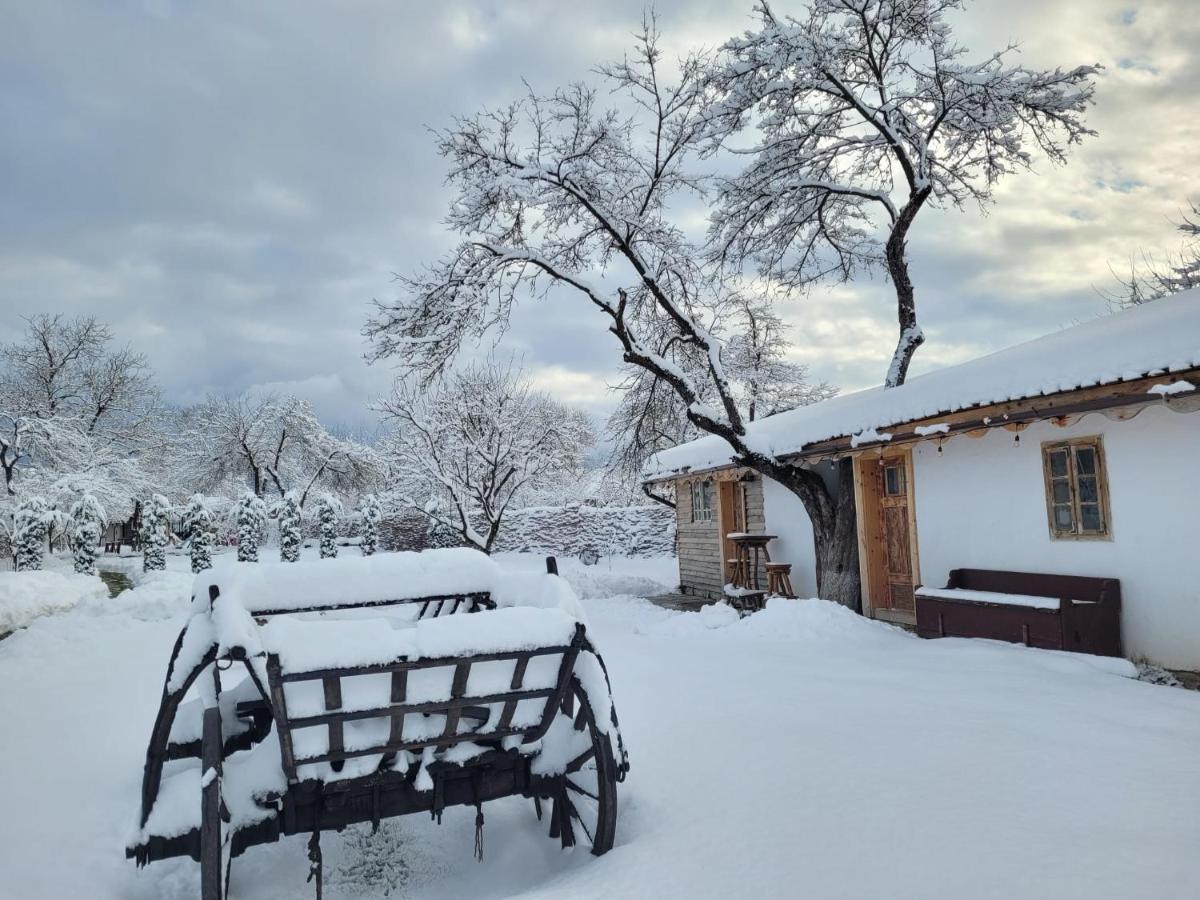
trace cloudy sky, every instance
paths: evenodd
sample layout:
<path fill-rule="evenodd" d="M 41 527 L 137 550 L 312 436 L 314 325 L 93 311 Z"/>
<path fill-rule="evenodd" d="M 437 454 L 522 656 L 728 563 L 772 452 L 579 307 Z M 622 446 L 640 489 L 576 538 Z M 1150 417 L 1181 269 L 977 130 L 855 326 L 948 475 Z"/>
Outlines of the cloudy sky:
<path fill-rule="evenodd" d="M 642 15 L 643 0 L 491 2 L 344 2 L 155 0 L 110 3 L 2 0 L 0 21 L 0 342 L 15 339 L 23 316 L 41 312 L 92 313 L 149 356 L 171 400 L 190 403 L 206 394 L 268 386 L 306 396 L 330 424 L 364 422 L 368 402 L 391 382 L 387 368 L 365 365 L 360 331 L 372 298 L 394 295 L 393 273 L 408 271 L 451 243 L 440 223 L 448 196 L 428 128 L 520 94 L 522 77 L 541 89 L 588 77 L 592 65 L 621 55 Z M 1105 64 L 1089 122 L 1100 134 L 1075 152 L 1066 169 L 1044 164 L 1003 184 L 989 213 L 924 211 L 910 243 L 920 313 L 929 338 L 912 372 L 959 360 L 1106 312 L 1109 269 L 1140 248 L 1175 247 L 1172 225 L 1187 197 L 1200 197 L 1200 21 L 1196 0 L 977 0 L 953 19 L 959 39 L 979 56 L 1017 40 L 1027 66 Z M 893 310 L 887 285 L 867 281 L 790 301 L 782 310 L 793 325 L 794 354 L 819 376 L 850 389 L 880 382 L 894 343 Z M 505 343 L 544 387 L 600 413 L 607 407 L 617 356 L 610 338 L 576 302 L 525 308 Z M 748 25 L 750 0 L 657 0 L 659 19 L 671 47 L 717 43 Z M 775 0 L 777 12 L 800 11 L 801 0 Z"/>

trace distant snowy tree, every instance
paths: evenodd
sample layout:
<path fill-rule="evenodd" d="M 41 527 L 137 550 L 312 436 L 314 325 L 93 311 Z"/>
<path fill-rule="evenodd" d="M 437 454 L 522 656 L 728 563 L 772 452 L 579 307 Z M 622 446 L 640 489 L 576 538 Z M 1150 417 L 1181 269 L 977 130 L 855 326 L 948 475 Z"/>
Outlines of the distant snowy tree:
<path fill-rule="evenodd" d="M 69 543 L 74 557 L 74 571 L 81 574 L 95 574 L 100 540 L 107 518 L 104 510 L 97 498 L 85 492 L 70 508 L 70 520 Z"/>
<path fill-rule="evenodd" d="M 858 267 L 884 264 L 896 294 L 900 336 L 884 384 L 903 384 L 913 354 L 923 341 L 909 269 L 906 238 L 922 207 L 989 203 L 1000 177 L 1031 165 L 1037 150 L 1054 162 L 1065 162 L 1067 146 L 1095 133 L 1082 124 L 1099 65 L 1039 71 L 1008 63 L 1017 50 L 1014 44 L 973 63 L 963 60 L 967 50 L 954 42 L 946 13 L 964 7 L 962 0 L 812 0 L 806 16 L 779 18 L 765 0 L 758 5 L 758 28 L 727 42 L 706 83 L 718 98 L 711 106 L 711 136 L 721 143 L 745 135 L 757 142 L 740 150 L 751 162 L 738 176 L 721 184 L 711 231 L 714 252 L 725 262 L 755 261 L 764 277 L 797 288 L 824 277 L 850 278 Z"/>
<path fill-rule="evenodd" d="M 1143 253 L 1140 258 L 1131 259 L 1127 275 L 1116 275 L 1120 286 L 1114 297 L 1110 292 L 1110 298 L 1125 306 L 1138 305 L 1168 295 L 1200 286 L 1200 203 L 1192 200 L 1189 213 L 1184 213 L 1176 229 L 1185 236 L 1183 246 L 1176 254 L 1163 257 Z"/>
<path fill-rule="evenodd" d="M 15 554 L 15 567 L 17 571 L 29 571 L 41 569 L 47 538 L 49 515 L 49 508 L 45 500 L 38 496 L 25 496 L 17 503 L 14 515 L 13 545 Z"/>
<path fill-rule="evenodd" d="M 359 508 L 362 525 L 360 544 L 361 551 L 364 556 L 372 555 L 377 551 L 379 526 L 382 520 L 382 508 L 378 499 L 374 494 L 368 493 L 361 498 Z"/>
<path fill-rule="evenodd" d="M 376 473 L 373 451 L 356 441 L 335 436 L 318 421 L 309 403 L 296 397 L 264 396 L 211 397 L 185 413 L 182 428 L 189 439 L 182 443 L 180 466 L 188 471 L 196 483 L 211 488 L 233 481 L 249 482 L 255 495 L 280 497 L 294 489 L 301 507 L 305 505 L 311 492 L 319 487 L 336 491 L 354 491 L 368 485 Z"/>
<path fill-rule="evenodd" d="M 461 370 L 428 387 L 398 381 L 392 396 L 383 403 L 381 409 L 398 431 L 383 449 L 402 485 L 431 484 L 437 497 L 399 493 L 410 509 L 422 511 L 432 520 L 457 532 L 466 543 L 490 553 L 506 511 L 521 494 L 578 471 L 582 455 L 595 441 L 589 421 L 581 413 L 532 390 L 512 366 L 489 362 Z"/>
<path fill-rule="evenodd" d="M 112 336 L 107 326 L 91 317 L 72 318 L 43 314 L 27 319 L 23 340 L 0 347 L 0 464 L 8 493 L 15 492 L 14 482 L 19 472 L 54 464 L 46 455 L 84 441 L 94 453 L 110 451 L 113 459 L 128 459 L 130 454 L 147 448 L 161 436 L 157 427 L 163 408 L 145 357 L 127 348 L 110 350 Z M 57 466 L 58 473 L 71 471 Z"/>
<path fill-rule="evenodd" d="M 337 540 L 338 532 L 338 519 L 342 509 L 341 501 L 326 492 L 317 499 L 317 514 L 319 530 L 319 552 L 321 558 L 336 558 L 338 554 Z"/>
<path fill-rule="evenodd" d="M 259 548 L 267 522 L 266 504 L 252 492 L 246 491 L 239 498 L 234 510 L 237 533 L 237 558 L 239 562 L 258 562 Z"/>
<path fill-rule="evenodd" d="M 141 535 L 143 552 L 143 567 L 145 572 L 163 570 L 167 567 L 165 551 L 170 539 L 169 520 L 172 508 L 170 502 L 163 495 L 154 493 L 142 509 Z"/>
<path fill-rule="evenodd" d="M 303 522 L 299 499 L 294 491 L 289 491 L 271 508 L 279 523 L 280 559 L 284 562 L 299 562 L 303 540 Z"/>
<path fill-rule="evenodd" d="M 200 494 L 192 494 L 183 514 L 182 525 L 189 544 L 192 573 L 198 573 L 212 567 L 212 548 L 213 516 L 206 498 Z"/>

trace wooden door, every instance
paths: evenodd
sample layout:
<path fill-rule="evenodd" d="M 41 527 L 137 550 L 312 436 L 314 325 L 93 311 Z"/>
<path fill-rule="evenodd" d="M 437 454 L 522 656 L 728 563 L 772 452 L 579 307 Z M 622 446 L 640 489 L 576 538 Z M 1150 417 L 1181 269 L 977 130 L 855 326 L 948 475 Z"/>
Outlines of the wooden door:
<path fill-rule="evenodd" d="M 719 482 L 719 508 L 720 538 L 722 551 L 722 578 L 727 574 L 726 562 L 735 558 L 736 552 L 735 544 L 727 538 L 727 534 L 745 532 L 746 528 L 745 499 L 743 486 L 739 481 L 727 480 Z"/>
<path fill-rule="evenodd" d="M 860 572 L 863 582 L 864 602 L 873 612 L 891 612 L 906 618 L 915 614 L 914 589 L 919 577 L 914 526 L 911 455 L 905 450 L 896 450 L 883 457 L 862 456 L 856 462 L 856 486 L 858 506 L 860 548 Z"/>
<path fill-rule="evenodd" d="M 915 612 L 909 507 L 910 499 L 906 456 L 884 458 L 878 468 L 879 526 L 883 544 L 882 575 L 885 588 L 882 592 L 887 608 L 902 612 Z"/>

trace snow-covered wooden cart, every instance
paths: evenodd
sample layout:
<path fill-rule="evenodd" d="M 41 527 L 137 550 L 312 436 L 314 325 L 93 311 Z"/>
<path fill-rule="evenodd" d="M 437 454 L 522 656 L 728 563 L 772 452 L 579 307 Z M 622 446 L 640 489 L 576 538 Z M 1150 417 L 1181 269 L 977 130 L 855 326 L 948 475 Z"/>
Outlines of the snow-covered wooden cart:
<path fill-rule="evenodd" d="M 320 885 L 320 832 L 423 810 L 438 816 L 449 805 L 476 806 L 477 852 L 482 848 L 483 802 L 507 796 L 531 797 L 539 819 L 546 804 L 551 838 L 601 854 L 613 846 L 617 808 L 616 786 L 629 768 L 603 663 L 589 639 L 577 599 L 549 562 L 547 574 L 503 574 L 484 554 L 458 549 L 283 565 L 232 564 L 196 581 L 192 615 L 175 643 L 145 762 L 139 826 L 126 851 L 140 864 L 180 855 L 200 861 L 202 898 L 216 900 L 227 895 L 230 860 L 252 846 L 295 834 L 310 834 L 309 857 Z"/>

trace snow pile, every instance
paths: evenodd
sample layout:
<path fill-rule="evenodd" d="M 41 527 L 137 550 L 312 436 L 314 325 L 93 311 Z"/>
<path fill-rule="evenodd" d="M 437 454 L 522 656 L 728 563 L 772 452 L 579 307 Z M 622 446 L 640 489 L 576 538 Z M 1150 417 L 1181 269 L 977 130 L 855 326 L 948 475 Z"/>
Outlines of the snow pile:
<path fill-rule="evenodd" d="M 392 628 L 386 618 L 336 620 L 332 619 L 309 620 L 288 616 L 274 618 L 260 629 L 262 644 L 269 652 L 277 653 L 285 671 L 306 671 L 343 666 L 363 666 L 383 664 L 402 657 L 412 660 L 474 654 L 499 653 L 570 644 L 577 622 L 559 609 L 506 608 L 475 613 L 421 620 L 412 627 Z"/>
<path fill-rule="evenodd" d="M 697 613 L 679 613 L 665 620 L 637 628 L 640 633 L 663 637 L 682 638 L 713 635 L 743 639 L 773 641 L 844 641 L 859 642 L 908 636 L 908 633 L 875 620 L 867 619 L 836 603 L 819 599 L 769 598 L 764 609 L 742 618 L 734 608 L 722 602 L 705 606 Z"/>
<path fill-rule="evenodd" d="M 194 578 L 189 572 L 165 570 L 146 573 L 138 580 L 133 588 L 123 591 L 114 597 L 105 599 L 102 603 L 90 604 L 86 607 L 86 613 L 102 615 L 119 615 L 143 621 L 157 621 L 184 615 L 189 609 L 191 588 Z"/>
<path fill-rule="evenodd" d="M 294 563 L 240 563 L 223 560 L 196 578 L 193 593 L 207 598 L 209 585 L 217 585 L 222 594 L 233 597 L 250 613 L 271 609 L 293 609 L 340 604 L 360 604 L 432 596 L 490 592 L 499 579 L 500 569 L 486 554 L 465 547 L 422 551 L 315 560 L 309 559 Z"/>
<path fill-rule="evenodd" d="M 911 378 L 899 387 L 885 390 L 881 387 L 846 394 L 755 421 L 748 426 L 748 440 L 759 450 L 779 456 L 798 453 L 812 443 L 856 435 L 860 444 L 891 426 L 979 406 L 1040 396 L 1200 367 L 1200 292 L 1197 288 L 1109 315 L 976 359 Z M 721 438 L 708 436 L 658 453 L 647 462 L 643 475 L 653 478 L 729 465 L 732 454 L 730 446 Z"/>
<path fill-rule="evenodd" d="M 38 617 L 68 610 L 89 599 L 101 600 L 108 597 L 108 588 L 98 576 L 55 571 L 36 570 L 0 573 L 0 634 L 26 627 Z"/>

